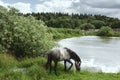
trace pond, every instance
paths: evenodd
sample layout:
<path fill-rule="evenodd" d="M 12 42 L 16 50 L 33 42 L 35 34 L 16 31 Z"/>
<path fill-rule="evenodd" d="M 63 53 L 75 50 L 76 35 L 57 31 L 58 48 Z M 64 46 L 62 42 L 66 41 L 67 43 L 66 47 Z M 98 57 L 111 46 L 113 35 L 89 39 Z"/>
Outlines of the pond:
<path fill-rule="evenodd" d="M 82 70 L 85 70 L 98 72 L 98 71 L 102 72 L 111 73 L 115 73 L 120 72 L 120 37 L 106 37 L 90 36 L 82 36 L 80 37 L 76 37 L 64 39 L 59 41 L 58 44 L 59 46 L 63 47 L 67 47 L 71 49 L 77 53 L 80 57 L 82 60 Z"/>

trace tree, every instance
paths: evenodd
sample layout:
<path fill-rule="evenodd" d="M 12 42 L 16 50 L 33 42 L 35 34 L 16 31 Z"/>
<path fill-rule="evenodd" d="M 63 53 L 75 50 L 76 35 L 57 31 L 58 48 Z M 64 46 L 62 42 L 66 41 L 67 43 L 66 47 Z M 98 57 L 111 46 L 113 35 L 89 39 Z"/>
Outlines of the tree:
<path fill-rule="evenodd" d="M 96 27 L 94 28 L 99 29 L 103 26 L 105 26 L 105 22 L 99 20 L 96 20 L 92 21 L 92 24 Z"/>
<path fill-rule="evenodd" d="M 18 16 L 16 11 L 17 10 L 12 9 L 12 12 L 15 12 L 11 14 L 11 7 L 8 11 L 7 8 L 5 12 L 1 12 L 1 10 L 0 11 L 1 16 L 0 21 L 0 44 L 10 51 L 11 53 L 17 57 L 30 56 L 35 56 L 42 55 L 48 50 L 52 47 L 53 47 L 52 35 L 51 34 L 47 32 L 47 26 L 45 26 L 43 21 L 39 20 L 36 20 L 34 17 L 30 16 L 26 17 L 22 16 Z M 1 6 L 0 8 L 1 9 Z"/>
<path fill-rule="evenodd" d="M 95 25 L 93 25 L 90 23 L 85 23 L 80 26 L 80 28 L 83 30 L 87 30 L 96 28 L 93 26 Z"/>
<path fill-rule="evenodd" d="M 113 35 L 113 31 L 110 27 L 106 26 L 103 26 L 103 28 L 102 26 L 100 30 L 98 30 L 97 35 L 100 36 L 112 36 Z"/>

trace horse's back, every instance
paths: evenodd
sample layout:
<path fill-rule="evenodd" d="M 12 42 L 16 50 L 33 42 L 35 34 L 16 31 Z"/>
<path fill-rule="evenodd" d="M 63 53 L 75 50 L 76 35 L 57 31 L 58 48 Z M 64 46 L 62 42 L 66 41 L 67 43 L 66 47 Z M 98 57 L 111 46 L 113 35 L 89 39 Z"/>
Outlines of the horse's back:
<path fill-rule="evenodd" d="M 61 60 L 65 60 L 70 59 L 70 56 L 68 52 L 65 48 L 62 48 L 60 51 L 60 58 Z"/>
<path fill-rule="evenodd" d="M 49 55 L 52 59 L 53 60 L 59 60 L 60 59 L 59 55 L 60 56 L 59 52 L 60 54 L 59 50 L 52 49 L 52 51 L 51 49 L 48 53 L 48 57 Z"/>
<path fill-rule="evenodd" d="M 51 56 L 52 54 L 53 59 L 57 59 L 61 61 L 64 60 L 71 58 L 70 57 L 70 56 L 66 49 L 64 48 L 56 48 L 52 49 L 49 53 Z"/>

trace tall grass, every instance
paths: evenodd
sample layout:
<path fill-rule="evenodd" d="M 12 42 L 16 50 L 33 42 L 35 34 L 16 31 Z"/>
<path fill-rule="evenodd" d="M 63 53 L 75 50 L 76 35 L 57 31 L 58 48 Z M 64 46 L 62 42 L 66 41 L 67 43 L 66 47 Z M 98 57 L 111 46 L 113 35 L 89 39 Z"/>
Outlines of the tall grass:
<path fill-rule="evenodd" d="M 49 28 L 48 32 L 52 33 L 53 35 L 53 37 L 55 40 L 60 39 L 72 37 L 79 36 L 83 35 L 83 32 L 82 31 L 78 29 L 74 29 L 62 28 Z"/>
<path fill-rule="evenodd" d="M 21 60 L 17 60 L 13 57 L 9 55 L 5 54 L 0 54 L 0 80 L 120 80 L 120 73 L 107 73 L 97 72 L 97 73 L 85 71 L 77 72 L 72 71 L 74 70 L 70 70 L 70 71 L 65 73 L 63 69 L 64 69 L 63 65 L 59 64 L 58 65 L 58 76 L 55 75 L 53 70 L 51 74 L 49 74 L 49 70 L 46 70 L 44 67 L 44 66 L 46 62 L 46 58 L 41 57 L 33 58 L 28 58 Z"/>
<path fill-rule="evenodd" d="M 8 69 L 16 66 L 17 64 L 17 60 L 12 56 L 8 54 L 0 54 L 0 69 Z"/>
<path fill-rule="evenodd" d="M 42 77 L 46 77 L 48 75 L 46 75 L 47 73 L 45 69 L 44 70 L 44 65 L 46 61 L 45 58 L 40 57 L 36 58 L 28 58 L 21 60 L 17 60 L 13 57 L 7 54 L 0 54 L 0 80 L 38 80 L 42 78 Z"/>

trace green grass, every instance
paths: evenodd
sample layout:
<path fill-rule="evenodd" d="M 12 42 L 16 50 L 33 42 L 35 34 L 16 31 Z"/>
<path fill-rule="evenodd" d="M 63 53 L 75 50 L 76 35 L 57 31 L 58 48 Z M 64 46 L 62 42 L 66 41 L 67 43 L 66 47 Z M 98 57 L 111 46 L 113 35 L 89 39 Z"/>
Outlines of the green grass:
<path fill-rule="evenodd" d="M 82 36 L 92 36 L 90 35 L 94 36 L 98 36 L 97 35 L 98 30 L 97 29 L 95 30 L 91 29 L 91 30 L 84 31 L 86 30 L 75 29 L 63 28 L 50 28 L 49 27 L 48 32 L 53 34 L 53 38 L 55 41 L 61 39 L 73 37 Z M 113 35 L 110 36 L 112 37 L 120 37 L 120 32 L 118 31 L 113 31 Z M 103 36 L 105 36 L 104 34 Z"/>
<path fill-rule="evenodd" d="M 0 80 L 120 80 L 120 73 L 110 73 L 94 72 L 83 71 L 79 72 L 73 72 L 75 71 L 71 70 L 70 71 L 65 73 L 63 69 L 64 68 L 63 65 L 59 64 L 58 65 L 58 76 L 55 75 L 53 70 L 51 74 L 49 74 L 49 70 L 47 70 L 43 67 L 46 67 L 44 66 L 46 62 L 46 58 L 42 57 L 32 58 L 28 58 L 20 60 L 17 60 L 13 57 L 9 55 L 4 54 L 0 54 Z"/>
<path fill-rule="evenodd" d="M 82 31 L 78 29 L 74 29 L 62 28 L 49 28 L 48 31 L 49 32 L 53 34 L 53 39 L 55 40 L 59 40 L 60 39 L 72 37 L 81 36 L 83 35 L 83 32 Z"/>

